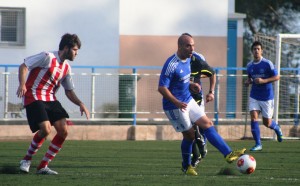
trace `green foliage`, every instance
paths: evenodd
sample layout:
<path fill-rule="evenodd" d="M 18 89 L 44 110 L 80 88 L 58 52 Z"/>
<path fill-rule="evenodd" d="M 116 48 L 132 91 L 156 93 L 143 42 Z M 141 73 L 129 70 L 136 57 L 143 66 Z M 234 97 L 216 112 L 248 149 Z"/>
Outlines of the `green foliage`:
<path fill-rule="evenodd" d="M 262 33 L 267 35 L 274 36 L 280 33 L 300 33 L 300 25 L 299 21 L 300 17 L 300 0 L 235 0 L 235 12 L 242 13 L 246 14 L 246 18 L 244 21 L 244 57 L 243 61 L 245 66 L 251 58 L 250 51 L 250 46 L 253 41 L 254 34 L 258 33 Z"/>
<path fill-rule="evenodd" d="M 195 177 L 183 175 L 180 169 L 181 164 L 180 141 L 66 141 L 63 148 L 54 160 L 49 167 L 56 171 L 60 174 L 55 176 L 39 175 L 35 175 L 35 169 L 45 152 L 50 141 L 47 141 L 42 148 L 33 159 L 32 166 L 29 174 L 22 174 L 18 172 L 18 163 L 24 154 L 30 142 L 19 142 L 0 142 L 0 181 L 3 186 L 10 185 L 14 186 L 23 185 L 68 185 L 72 186 L 79 185 L 103 185 L 140 186 L 147 185 L 152 186 L 159 185 L 163 186 L 168 185 L 237 185 L 299 185 L 300 165 L 299 152 L 300 154 L 299 141 L 284 141 L 282 144 L 275 141 L 263 141 L 263 152 L 251 153 L 256 159 L 257 163 L 257 169 L 252 175 L 243 175 L 237 172 L 235 165 L 226 163 L 221 154 L 213 147 L 209 145 L 209 151 L 207 156 L 197 169 L 199 175 Z M 236 141 L 228 143 L 234 149 L 244 147 L 249 148 L 253 145 L 253 141 Z"/>

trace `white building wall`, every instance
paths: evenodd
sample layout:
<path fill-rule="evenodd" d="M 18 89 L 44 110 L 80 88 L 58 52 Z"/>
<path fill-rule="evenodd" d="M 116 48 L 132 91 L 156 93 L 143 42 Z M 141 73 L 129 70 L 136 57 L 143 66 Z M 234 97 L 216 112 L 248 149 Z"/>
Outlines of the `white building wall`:
<path fill-rule="evenodd" d="M 15 7 L 26 8 L 26 47 L 0 47 L 0 64 L 19 64 L 23 62 L 24 57 L 43 51 L 52 50 L 58 50 L 58 47 L 61 36 L 66 32 L 78 34 L 82 42 L 82 47 L 77 58 L 76 58 L 73 65 L 119 65 L 119 0 L 86 0 L 82 1 L 68 0 L 38 0 L 34 1 L 30 0 L 0 0 L 0 7 Z"/>
<path fill-rule="evenodd" d="M 133 0 L 69 0 L 0 0 L 0 7 L 17 7 L 26 8 L 26 45 L 23 47 L 0 47 L 0 64 L 20 64 L 25 57 L 46 50 L 57 50 L 60 37 L 67 32 L 78 34 L 82 42 L 82 47 L 77 58 L 73 65 L 120 65 L 120 36 L 132 35 L 137 36 L 177 36 L 184 32 L 188 32 L 194 36 L 212 38 L 227 38 L 227 32 L 228 6 L 229 0 Z"/>

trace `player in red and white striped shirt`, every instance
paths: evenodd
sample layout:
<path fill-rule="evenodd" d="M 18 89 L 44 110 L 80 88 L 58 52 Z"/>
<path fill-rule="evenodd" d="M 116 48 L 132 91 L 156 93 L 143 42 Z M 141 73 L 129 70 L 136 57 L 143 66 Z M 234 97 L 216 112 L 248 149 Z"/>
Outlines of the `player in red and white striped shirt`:
<path fill-rule="evenodd" d="M 61 85 L 64 87 L 67 98 L 79 107 L 81 114 L 85 113 L 87 119 L 89 119 L 90 115 L 89 111 L 76 95 L 74 91 L 74 85 L 70 74 L 71 72 L 71 68 L 68 62 L 74 60 L 81 46 L 80 40 L 76 34 L 69 34 L 67 33 L 62 36 L 59 46 L 59 51 L 49 52 L 43 52 L 26 58 L 19 68 L 19 86 L 17 90 L 17 96 L 23 99 L 23 103 L 26 109 L 27 118 L 31 131 L 35 134 L 26 154 L 20 164 L 20 170 L 28 173 L 31 163 L 32 157 L 42 145 L 46 137 L 50 134 L 52 125 L 56 129 L 57 133 L 52 140 L 46 153 L 41 162 L 37 168 L 37 174 L 58 174 L 57 172 L 50 169 L 48 167 L 49 162 L 53 159 L 60 150 L 68 134 L 66 118 L 70 118 L 68 114 L 56 98 L 55 94 Z"/>

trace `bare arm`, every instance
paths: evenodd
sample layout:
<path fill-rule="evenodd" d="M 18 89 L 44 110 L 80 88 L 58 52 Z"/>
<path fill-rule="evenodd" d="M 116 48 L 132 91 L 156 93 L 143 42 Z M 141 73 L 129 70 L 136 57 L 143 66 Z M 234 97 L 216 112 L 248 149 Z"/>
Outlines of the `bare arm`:
<path fill-rule="evenodd" d="M 251 84 L 252 84 L 252 78 L 251 80 L 250 75 L 247 76 L 249 77 L 245 80 L 244 84 L 246 88 L 247 87 Z"/>
<path fill-rule="evenodd" d="M 16 93 L 19 98 L 23 97 L 27 91 L 25 83 L 26 83 L 26 77 L 28 73 L 28 69 L 26 65 L 24 64 L 26 63 L 22 63 L 19 68 L 19 75 L 18 73 L 19 85 L 17 91 L 17 93 Z"/>
<path fill-rule="evenodd" d="M 167 87 L 161 86 L 159 86 L 158 90 L 163 97 L 169 100 L 177 107 L 182 110 L 185 110 L 187 108 L 187 104 L 183 102 L 181 102 L 172 95 L 172 94 Z"/>
<path fill-rule="evenodd" d="M 87 119 L 91 118 L 90 117 L 90 113 L 86 107 L 83 103 L 83 102 L 80 101 L 79 98 L 78 98 L 73 90 L 65 90 L 65 93 L 69 100 L 80 107 L 81 116 L 82 116 L 84 111 L 85 114 Z"/>
<path fill-rule="evenodd" d="M 209 77 L 210 85 L 210 90 L 209 88 L 210 92 L 206 95 L 206 102 L 213 101 L 214 99 L 214 93 L 216 81 L 216 74 L 213 74 L 213 75 Z"/>

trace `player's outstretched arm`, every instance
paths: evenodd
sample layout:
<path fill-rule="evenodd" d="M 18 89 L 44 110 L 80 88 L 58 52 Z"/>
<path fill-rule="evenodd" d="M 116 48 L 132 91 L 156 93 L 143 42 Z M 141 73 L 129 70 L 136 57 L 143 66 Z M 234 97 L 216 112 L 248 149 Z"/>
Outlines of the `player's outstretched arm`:
<path fill-rule="evenodd" d="M 26 78 L 28 71 L 28 69 L 26 65 L 24 64 L 26 63 L 24 63 L 20 65 L 19 70 L 19 76 L 18 74 L 19 82 L 19 86 L 17 90 L 17 93 L 16 93 L 19 98 L 23 97 L 27 91 L 25 84 L 26 82 Z"/>
<path fill-rule="evenodd" d="M 84 112 L 85 114 L 87 119 L 91 118 L 90 117 L 90 113 L 89 111 L 83 103 L 83 102 L 80 101 L 79 98 L 78 98 L 73 90 L 65 90 L 65 93 L 69 100 L 72 101 L 72 102 L 80 107 L 81 116 L 82 116 Z"/>

